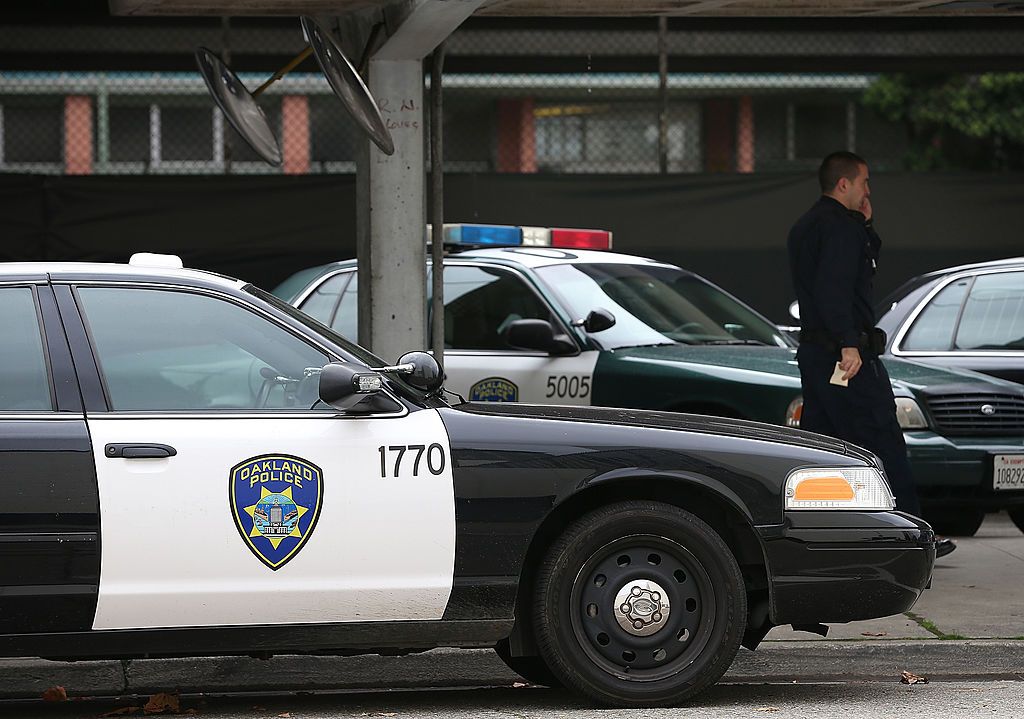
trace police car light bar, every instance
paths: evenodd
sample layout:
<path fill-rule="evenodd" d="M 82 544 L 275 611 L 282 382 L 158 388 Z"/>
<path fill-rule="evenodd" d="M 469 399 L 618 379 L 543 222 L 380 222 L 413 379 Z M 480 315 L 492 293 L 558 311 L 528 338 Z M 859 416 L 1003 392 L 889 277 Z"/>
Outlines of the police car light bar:
<path fill-rule="evenodd" d="M 607 250 L 612 248 L 612 232 L 603 230 L 597 230 L 473 224 L 453 223 L 445 223 L 443 233 L 445 245 L 476 246 L 517 246 Z M 431 225 L 427 224 L 427 244 L 432 240 Z"/>

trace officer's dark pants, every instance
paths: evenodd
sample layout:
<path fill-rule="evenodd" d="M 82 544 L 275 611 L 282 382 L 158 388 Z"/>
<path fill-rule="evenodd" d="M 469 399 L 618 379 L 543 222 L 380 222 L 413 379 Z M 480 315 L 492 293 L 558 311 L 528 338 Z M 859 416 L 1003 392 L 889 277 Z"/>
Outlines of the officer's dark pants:
<path fill-rule="evenodd" d="M 890 379 L 882 362 L 872 355 L 862 353 L 863 366 L 845 388 L 829 382 L 839 357 L 839 351 L 832 351 L 821 345 L 805 342 L 800 345 L 797 355 L 801 376 L 804 403 L 800 423 L 802 429 L 839 438 L 872 451 L 881 461 L 896 499 L 897 509 L 919 517 L 920 509 L 907 456 L 903 433 L 898 424 Z"/>

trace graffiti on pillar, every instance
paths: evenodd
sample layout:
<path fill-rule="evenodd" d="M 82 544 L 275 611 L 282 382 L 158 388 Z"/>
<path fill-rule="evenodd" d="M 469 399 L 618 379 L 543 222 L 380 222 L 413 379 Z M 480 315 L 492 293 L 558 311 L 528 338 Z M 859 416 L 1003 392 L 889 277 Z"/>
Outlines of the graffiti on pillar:
<path fill-rule="evenodd" d="M 403 99 L 397 103 L 392 103 L 390 98 L 380 98 L 377 103 L 388 130 L 419 129 L 420 125 L 419 114 L 419 109 L 414 99 Z"/>

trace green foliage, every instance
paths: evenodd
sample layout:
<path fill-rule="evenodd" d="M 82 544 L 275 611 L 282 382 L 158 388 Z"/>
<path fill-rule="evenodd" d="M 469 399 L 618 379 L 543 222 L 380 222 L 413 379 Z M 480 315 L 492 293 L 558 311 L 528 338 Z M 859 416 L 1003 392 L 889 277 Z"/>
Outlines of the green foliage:
<path fill-rule="evenodd" d="M 1020 168 L 1024 157 L 1024 73 L 986 73 L 978 75 L 895 74 L 880 76 L 863 94 L 862 103 L 889 121 L 902 123 L 906 127 L 911 149 L 906 161 L 909 169 L 918 170 L 949 168 L 990 169 Z"/>

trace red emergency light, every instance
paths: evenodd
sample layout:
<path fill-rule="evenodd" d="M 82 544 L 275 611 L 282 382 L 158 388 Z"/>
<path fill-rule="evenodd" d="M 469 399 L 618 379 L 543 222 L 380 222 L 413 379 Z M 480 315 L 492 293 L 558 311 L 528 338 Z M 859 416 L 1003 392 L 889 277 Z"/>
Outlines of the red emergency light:
<path fill-rule="evenodd" d="M 550 246 L 560 248 L 607 250 L 612 248 L 612 235 L 611 231 L 599 230 L 552 228 L 550 232 Z"/>

